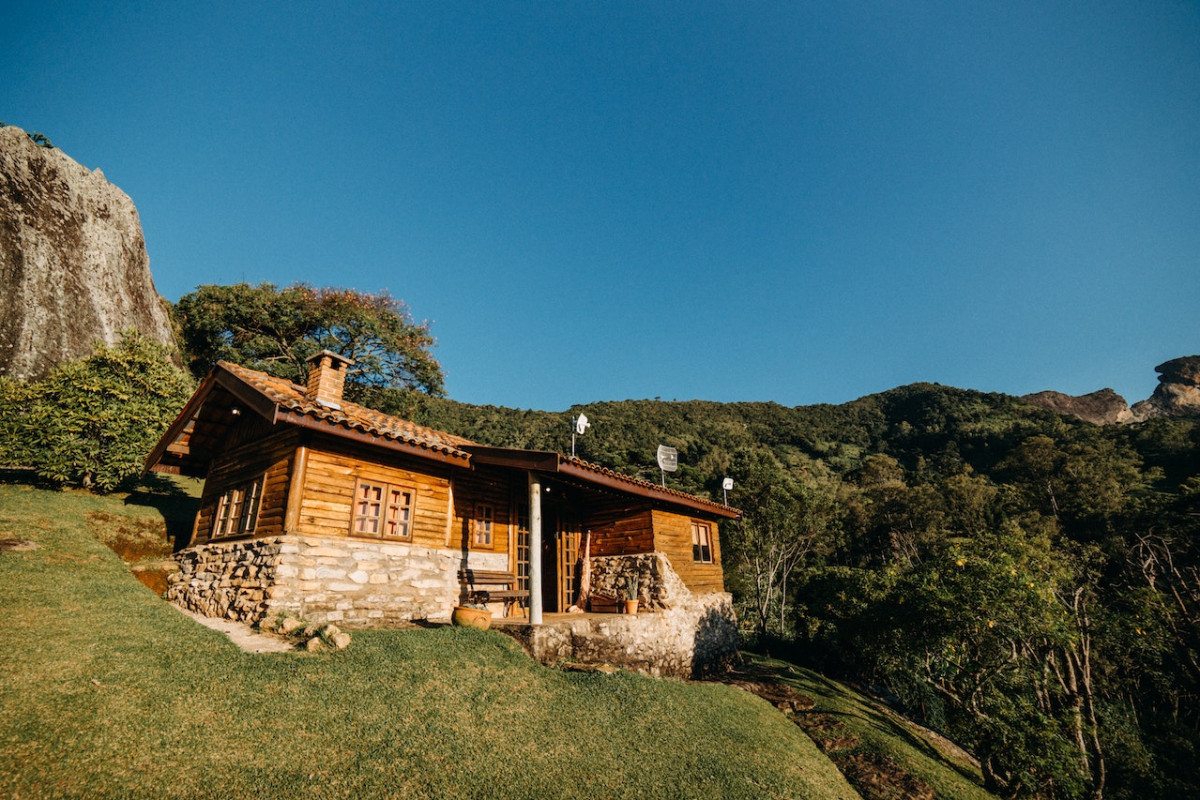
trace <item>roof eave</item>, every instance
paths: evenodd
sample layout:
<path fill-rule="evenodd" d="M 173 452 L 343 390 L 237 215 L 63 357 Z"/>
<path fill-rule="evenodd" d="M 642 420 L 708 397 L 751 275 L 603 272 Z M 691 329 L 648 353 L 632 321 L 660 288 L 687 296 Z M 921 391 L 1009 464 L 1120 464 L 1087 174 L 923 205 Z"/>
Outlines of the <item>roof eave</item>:
<path fill-rule="evenodd" d="M 311 416 L 302 412 L 285 408 L 279 408 L 276 416 L 277 422 L 320 432 L 358 443 L 468 469 L 470 457 L 466 452 L 457 452 L 447 449 L 423 446 L 365 432 L 355 428 Z"/>

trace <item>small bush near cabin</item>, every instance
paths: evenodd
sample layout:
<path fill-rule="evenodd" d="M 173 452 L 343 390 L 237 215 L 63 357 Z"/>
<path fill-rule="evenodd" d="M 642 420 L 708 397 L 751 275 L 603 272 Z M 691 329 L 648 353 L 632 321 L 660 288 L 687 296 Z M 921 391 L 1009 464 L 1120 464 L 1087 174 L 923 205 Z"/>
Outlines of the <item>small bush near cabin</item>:
<path fill-rule="evenodd" d="M 52 484 L 110 491 L 136 479 L 143 469 L 143 460 L 190 396 L 194 384 L 186 374 L 170 362 L 166 348 L 134 331 L 126 332 L 116 347 L 100 345 L 91 357 L 61 365 L 43 380 L 25 384 L 10 380 L 0 381 L 0 463 L 32 469 L 40 478 Z"/>

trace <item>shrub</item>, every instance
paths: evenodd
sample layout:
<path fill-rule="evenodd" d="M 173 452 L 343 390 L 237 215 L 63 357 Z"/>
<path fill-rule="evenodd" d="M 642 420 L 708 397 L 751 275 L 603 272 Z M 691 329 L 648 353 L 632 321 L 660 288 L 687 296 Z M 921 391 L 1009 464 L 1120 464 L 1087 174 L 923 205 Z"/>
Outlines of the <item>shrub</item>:
<path fill-rule="evenodd" d="M 43 380 L 24 385 L 11 381 L 0 382 L 0 414 L 4 444 L 0 442 L 0 461 L 33 468 L 39 477 L 54 484 L 109 491 L 136 480 L 143 468 L 143 460 L 187 400 L 193 388 L 191 378 L 170 362 L 166 348 L 134 331 L 128 331 L 116 347 L 100 345 L 91 357 L 61 365 Z"/>

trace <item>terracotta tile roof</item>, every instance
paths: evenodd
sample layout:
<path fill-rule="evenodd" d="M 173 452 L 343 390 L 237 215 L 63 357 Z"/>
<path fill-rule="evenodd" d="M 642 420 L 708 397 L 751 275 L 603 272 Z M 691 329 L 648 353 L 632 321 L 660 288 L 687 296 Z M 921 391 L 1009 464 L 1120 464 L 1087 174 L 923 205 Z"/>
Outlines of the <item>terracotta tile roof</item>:
<path fill-rule="evenodd" d="M 466 459 L 470 456 L 459 446 L 474 444 L 471 440 L 445 432 L 423 426 L 344 400 L 337 409 L 320 404 L 306 396 L 304 387 L 233 363 L 222 361 L 218 365 L 258 391 L 281 408 L 323 421 L 333 426 L 340 426 Z"/>
<path fill-rule="evenodd" d="M 675 498 L 694 506 L 698 505 L 709 506 L 715 511 L 730 515 L 741 515 L 739 510 L 708 499 L 646 480 L 629 476 L 606 467 L 574 457 L 563 456 L 564 463 L 616 482 L 639 488 L 644 491 Z"/>

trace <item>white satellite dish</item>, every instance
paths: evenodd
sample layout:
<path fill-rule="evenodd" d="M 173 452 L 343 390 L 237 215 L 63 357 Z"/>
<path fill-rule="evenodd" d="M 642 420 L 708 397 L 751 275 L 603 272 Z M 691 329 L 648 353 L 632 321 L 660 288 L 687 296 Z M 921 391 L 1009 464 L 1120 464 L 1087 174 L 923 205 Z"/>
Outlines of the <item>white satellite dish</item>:
<path fill-rule="evenodd" d="M 580 435 L 584 434 L 591 424 L 585 414 L 580 413 L 578 417 L 573 420 L 572 439 L 572 447 L 571 454 L 572 458 L 576 458 L 576 435 Z"/>
<path fill-rule="evenodd" d="M 665 472 L 669 471 L 673 472 L 677 470 L 678 462 L 677 450 L 675 448 L 663 445 L 659 445 L 657 452 L 657 461 L 661 471 L 662 477 L 662 485 L 665 486 Z"/>
<path fill-rule="evenodd" d="M 722 486 L 723 490 L 727 491 L 732 490 L 734 486 L 734 482 L 732 478 L 726 477 L 723 481 Z"/>

